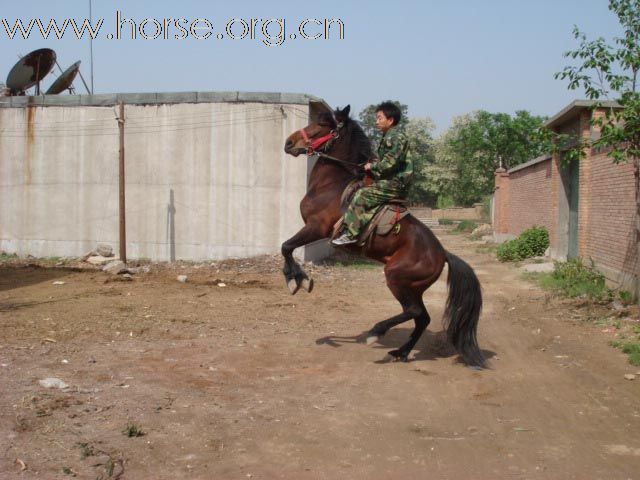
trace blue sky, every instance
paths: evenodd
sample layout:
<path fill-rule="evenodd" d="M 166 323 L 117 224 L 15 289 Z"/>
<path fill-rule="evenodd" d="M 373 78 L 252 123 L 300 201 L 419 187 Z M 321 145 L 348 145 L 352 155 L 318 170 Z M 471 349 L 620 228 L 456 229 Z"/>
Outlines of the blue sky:
<path fill-rule="evenodd" d="M 566 83 L 552 78 L 567 62 L 561 54 L 577 45 L 570 32 L 575 23 L 591 37 L 601 36 L 610 39 L 621 33 L 615 16 L 608 11 L 606 0 L 471 0 L 431 1 L 398 0 L 385 2 L 324 0 L 320 2 L 282 1 L 237 1 L 93 0 L 93 19 L 105 18 L 100 37 L 93 42 L 95 93 L 175 91 L 221 91 L 230 90 L 300 92 L 320 96 L 333 106 L 351 104 L 355 114 L 369 104 L 390 98 L 408 104 L 410 117 L 432 117 L 439 132 L 450 125 L 452 117 L 478 109 L 511 113 L 522 108 L 538 115 L 552 115 L 583 94 L 566 90 Z M 269 47 L 262 44 L 258 21 L 256 39 L 176 39 L 171 36 L 154 40 L 106 39 L 107 33 L 114 32 L 116 11 L 140 24 L 145 19 L 184 18 L 190 22 L 202 17 L 212 22 L 214 34 L 222 32 L 230 19 L 285 19 L 287 36 L 296 32 L 299 22 L 307 18 L 343 20 L 345 39 L 339 39 L 335 28 L 328 40 L 287 39 L 282 45 Z M 0 25 L 0 82 L 20 55 L 41 47 L 55 48 L 62 69 L 81 59 L 84 77 L 89 78 L 89 40 L 77 40 L 70 29 L 62 40 L 43 40 L 35 29 L 28 40 L 20 38 L 9 39 Z M 67 18 L 87 18 L 89 0 L 25 0 L 21 2 L 4 2 L 0 16 L 11 25 L 19 18 L 25 23 L 36 17 L 46 22 L 53 17 L 60 24 Z M 306 31 L 310 36 L 321 30 L 311 23 Z M 279 27 L 273 22 L 268 32 L 274 37 Z M 234 35 L 240 35 L 241 23 L 235 23 Z M 148 24 L 147 34 L 152 37 L 155 27 Z M 53 81 L 53 76 L 45 80 L 45 87 Z"/>

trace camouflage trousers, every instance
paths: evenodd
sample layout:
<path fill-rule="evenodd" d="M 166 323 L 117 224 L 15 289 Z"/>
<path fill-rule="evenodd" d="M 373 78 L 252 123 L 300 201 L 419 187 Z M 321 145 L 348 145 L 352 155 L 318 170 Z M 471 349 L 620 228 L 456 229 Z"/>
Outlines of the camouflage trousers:
<path fill-rule="evenodd" d="M 344 223 L 343 228 L 347 230 L 351 238 L 358 238 L 368 224 L 373 218 L 381 206 L 391 200 L 405 197 L 400 190 L 393 188 L 388 188 L 380 185 L 372 184 L 374 185 L 362 188 L 356 192 L 347 210 L 344 215 Z"/>

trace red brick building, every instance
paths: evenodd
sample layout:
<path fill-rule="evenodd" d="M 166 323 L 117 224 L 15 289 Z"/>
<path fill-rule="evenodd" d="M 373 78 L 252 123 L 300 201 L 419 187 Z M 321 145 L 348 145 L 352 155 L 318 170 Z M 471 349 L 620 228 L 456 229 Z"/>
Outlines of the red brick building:
<path fill-rule="evenodd" d="M 493 216 L 494 230 L 497 240 L 513 238 L 529 227 L 536 225 L 544 226 L 549 230 L 552 258 L 564 260 L 575 257 L 591 260 L 610 282 L 630 291 L 638 293 L 638 274 L 640 270 L 635 229 L 635 184 L 632 163 L 614 165 L 607 152 L 588 148 L 584 159 L 565 166 L 559 161 L 562 153 L 536 159 L 508 170 L 500 169 L 496 170 Z M 548 121 L 545 126 L 559 133 L 570 133 L 585 139 L 595 139 L 599 133 L 590 123 L 591 115 L 603 115 L 603 110 L 592 111 L 593 101 L 575 101 Z M 615 108 L 616 104 L 608 103 L 603 108 Z"/>

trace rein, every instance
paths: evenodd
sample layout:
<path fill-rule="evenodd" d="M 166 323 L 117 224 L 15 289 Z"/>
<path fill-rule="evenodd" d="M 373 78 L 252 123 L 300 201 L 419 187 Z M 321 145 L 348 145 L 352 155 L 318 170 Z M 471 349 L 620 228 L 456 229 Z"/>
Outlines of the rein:
<path fill-rule="evenodd" d="M 355 164 L 351 162 L 347 161 L 328 155 L 321 152 L 315 152 L 316 155 L 320 158 L 325 158 L 327 159 L 338 163 L 344 165 L 351 167 L 361 167 L 365 164 Z"/>

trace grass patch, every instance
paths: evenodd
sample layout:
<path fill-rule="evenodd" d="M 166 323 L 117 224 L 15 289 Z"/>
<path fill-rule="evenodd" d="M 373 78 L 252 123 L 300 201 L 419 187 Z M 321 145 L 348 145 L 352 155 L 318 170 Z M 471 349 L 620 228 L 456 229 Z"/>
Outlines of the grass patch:
<path fill-rule="evenodd" d="M 353 260 L 346 260 L 338 261 L 332 264 L 333 267 L 347 268 L 362 269 L 360 270 L 373 269 L 379 267 L 381 263 L 365 260 L 367 259 L 355 259 Z"/>
<path fill-rule="evenodd" d="M 546 273 L 528 272 L 523 274 L 523 278 L 538 284 L 544 289 L 551 290 L 565 297 L 573 298 L 580 297 L 601 304 L 599 312 L 610 302 L 617 300 L 626 305 L 631 305 L 632 295 L 625 291 L 615 291 L 606 287 L 604 275 L 594 269 L 583 264 L 582 260 L 578 258 L 565 262 L 554 262 L 555 266 L 553 273 Z M 628 356 L 629 362 L 635 366 L 640 366 L 640 325 L 629 321 L 632 318 L 615 318 L 629 314 L 629 310 L 619 309 L 618 313 L 609 310 L 606 317 L 595 318 L 594 326 L 609 329 L 614 328 L 617 339 L 608 343 L 613 347 L 619 349 Z"/>
<path fill-rule="evenodd" d="M 140 426 L 139 426 L 134 423 L 129 423 L 122 433 L 128 437 L 140 437 L 145 435 L 146 433 L 142 430 Z"/>
<path fill-rule="evenodd" d="M 629 358 L 629 362 L 633 365 L 640 366 L 640 343 L 627 343 L 622 348 L 623 353 L 627 354 Z"/>
<path fill-rule="evenodd" d="M 624 339 L 626 340 L 618 340 L 610 342 L 610 345 L 621 350 L 624 353 L 628 355 L 629 363 L 635 366 L 640 366 L 640 326 L 634 326 L 632 336 Z"/>
<path fill-rule="evenodd" d="M 599 301 L 611 300 L 613 297 L 613 292 L 605 286 L 605 279 L 604 275 L 594 269 L 583 264 L 581 259 L 577 258 L 564 262 L 554 262 L 554 271 L 549 274 L 543 274 L 540 278 L 540 284 L 543 288 L 557 292 L 568 298 L 585 297 Z"/>
<path fill-rule="evenodd" d="M 0 262 L 5 262 L 17 259 L 19 255 L 15 254 L 9 254 L 3 251 L 1 252 L 0 253 Z"/>
<path fill-rule="evenodd" d="M 453 232 L 460 233 L 470 233 L 477 228 L 478 225 L 477 222 L 470 220 L 462 220 L 453 230 Z"/>
<path fill-rule="evenodd" d="M 528 272 L 523 273 L 523 278 L 536 283 L 544 289 L 549 290 L 568 298 L 585 298 L 602 303 L 618 300 L 624 305 L 633 305 L 633 294 L 623 290 L 616 291 L 606 287 L 604 275 L 591 266 L 586 266 L 579 257 L 565 262 L 554 261 L 554 271 L 550 273 Z"/>
<path fill-rule="evenodd" d="M 438 221 L 439 225 L 453 225 L 455 222 L 453 220 L 444 218 L 439 218 Z"/>

